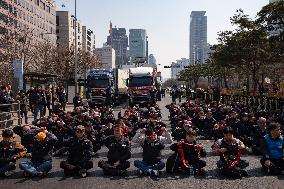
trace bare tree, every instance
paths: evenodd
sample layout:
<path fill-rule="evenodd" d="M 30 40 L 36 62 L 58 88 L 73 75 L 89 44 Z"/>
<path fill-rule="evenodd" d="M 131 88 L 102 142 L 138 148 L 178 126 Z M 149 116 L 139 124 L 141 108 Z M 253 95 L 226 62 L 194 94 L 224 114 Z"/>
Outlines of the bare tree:
<path fill-rule="evenodd" d="M 97 55 L 87 51 L 80 51 L 79 53 L 79 57 L 78 72 L 79 78 L 84 79 L 85 79 L 86 74 L 87 70 L 94 68 L 102 68 L 102 64 L 100 60 L 99 60 Z"/>
<path fill-rule="evenodd" d="M 1 68 L 1 74 L 0 81 L 5 81 L 10 84 L 13 78 L 13 70 L 12 65 L 13 61 L 18 60 L 22 60 L 20 61 L 26 62 L 30 61 L 32 49 L 33 49 L 32 40 L 32 34 L 33 30 L 28 29 L 24 30 L 22 30 L 18 28 L 13 28 L 15 29 L 8 30 L 4 33 L 0 34 L 0 40 L 1 54 L 0 58 Z M 13 27 L 12 23 L 7 27 Z M 25 67 L 26 69 L 26 64 Z"/>

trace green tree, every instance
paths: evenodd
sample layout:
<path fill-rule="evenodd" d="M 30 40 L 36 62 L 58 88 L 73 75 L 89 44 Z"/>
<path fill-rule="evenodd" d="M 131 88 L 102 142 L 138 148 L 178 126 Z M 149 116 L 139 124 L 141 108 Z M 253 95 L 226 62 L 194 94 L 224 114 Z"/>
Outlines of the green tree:
<path fill-rule="evenodd" d="M 179 82 L 175 79 L 171 78 L 167 80 L 163 83 L 163 88 L 165 88 L 170 87 L 174 85 L 178 85 Z"/>
<path fill-rule="evenodd" d="M 284 1 L 279 1 L 277 2 L 268 4 L 268 5 L 263 7 L 262 10 L 258 13 L 258 17 L 256 21 L 258 24 L 265 28 L 268 33 L 269 37 L 269 42 L 272 50 L 272 57 L 274 62 L 278 62 L 283 63 L 284 59 Z"/>

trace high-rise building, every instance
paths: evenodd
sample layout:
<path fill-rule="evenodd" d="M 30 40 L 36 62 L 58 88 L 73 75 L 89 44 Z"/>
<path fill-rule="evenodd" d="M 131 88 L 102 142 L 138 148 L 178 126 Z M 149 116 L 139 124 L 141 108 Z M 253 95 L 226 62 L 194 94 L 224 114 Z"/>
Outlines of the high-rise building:
<path fill-rule="evenodd" d="M 96 52 L 95 51 L 95 35 L 93 31 L 85 26 L 82 26 L 82 50 L 85 51 L 92 53 Z"/>
<path fill-rule="evenodd" d="M 152 54 L 150 54 L 148 58 L 148 64 L 151 64 L 156 65 L 156 59 L 154 55 Z"/>
<path fill-rule="evenodd" d="M 172 62 L 171 67 L 171 78 L 176 79 L 178 79 L 179 74 L 183 69 L 184 71 L 185 67 L 190 65 L 190 60 L 185 58 L 180 58 L 182 59 L 175 61 L 177 62 Z"/>
<path fill-rule="evenodd" d="M 190 38 L 189 46 L 190 62 L 193 63 L 205 63 L 205 62 L 208 57 L 207 37 L 207 16 L 205 16 L 206 12 L 207 11 L 193 11 L 191 12 L 190 21 L 190 35 L 189 40 Z"/>
<path fill-rule="evenodd" d="M 56 45 L 56 36 L 55 32 L 56 28 L 56 9 L 55 11 L 56 6 L 54 1 L 50 0 L 0 0 L 0 35 L 6 33 L 10 31 L 17 30 L 17 32 L 23 32 L 31 33 L 32 38 L 31 42 L 34 44 L 37 44 L 41 42 L 48 41 L 55 45 Z"/>
<path fill-rule="evenodd" d="M 148 36 L 146 36 L 146 63 L 149 64 L 149 47 Z"/>
<path fill-rule="evenodd" d="M 116 55 L 115 51 L 112 47 L 108 45 L 104 45 L 103 48 L 96 48 L 96 50 L 95 51 L 98 57 L 102 64 L 102 67 L 106 69 L 111 69 L 116 67 L 115 62 L 116 64 Z"/>
<path fill-rule="evenodd" d="M 80 20 L 77 19 L 77 27 L 75 27 L 75 18 L 69 11 L 56 11 L 56 29 L 57 39 L 57 43 L 59 47 L 63 47 L 68 48 L 75 47 L 75 28 L 77 29 L 77 46 L 78 50 L 82 50 L 82 25 L 80 21 Z"/>
<path fill-rule="evenodd" d="M 130 29 L 129 32 L 129 55 L 131 58 L 131 64 L 134 64 L 136 59 L 138 58 L 141 59 L 141 58 L 147 60 L 147 37 L 146 30 L 144 29 Z"/>
<path fill-rule="evenodd" d="M 115 65 L 119 67 L 120 67 L 123 65 L 127 64 L 127 53 L 128 41 L 128 37 L 126 34 L 126 29 L 124 28 L 114 28 L 113 29 L 112 24 L 110 21 L 109 35 L 107 38 L 107 45 L 111 46 L 115 51 L 116 57 L 116 61 Z"/>

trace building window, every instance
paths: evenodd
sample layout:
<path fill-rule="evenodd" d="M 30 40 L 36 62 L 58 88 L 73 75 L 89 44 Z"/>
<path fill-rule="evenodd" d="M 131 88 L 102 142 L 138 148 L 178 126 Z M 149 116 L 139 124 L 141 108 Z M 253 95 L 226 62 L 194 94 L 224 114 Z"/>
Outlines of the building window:
<path fill-rule="evenodd" d="M 45 8 L 48 13 L 50 13 L 50 8 L 47 4 L 46 7 L 47 8 Z"/>
<path fill-rule="evenodd" d="M 5 28 L 0 26 L 0 34 L 4 34 L 8 32 L 9 31 Z"/>
<path fill-rule="evenodd" d="M 8 23 L 8 19 L 7 15 L 5 15 L 1 13 L 0 14 L 0 20 L 1 20 L 6 23 Z"/>
<path fill-rule="evenodd" d="M 40 8 L 43 8 L 41 9 L 45 10 L 45 3 L 41 1 L 43 0 L 41 0 L 39 4 Z"/>
<path fill-rule="evenodd" d="M 8 10 L 8 4 L 4 1 L 0 0 L 0 7 L 1 7 L 6 10 Z"/>

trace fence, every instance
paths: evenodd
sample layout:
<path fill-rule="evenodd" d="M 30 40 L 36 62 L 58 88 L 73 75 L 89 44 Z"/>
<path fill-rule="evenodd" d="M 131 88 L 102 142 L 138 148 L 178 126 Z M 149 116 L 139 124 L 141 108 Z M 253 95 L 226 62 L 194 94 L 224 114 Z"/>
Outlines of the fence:
<path fill-rule="evenodd" d="M 207 102 L 216 101 L 220 101 L 225 104 L 229 104 L 233 102 L 239 102 L 245 105 L 249 106 L 256 107 L 260 106 L 266 110 L 278 110 L 284 108 L 284 100 L 283 98 L 279 98 L 262 96 L 256 96 L 236 95 L 220 95 L 209 93 L 203 92 L 205 93 L 188 92 L 187 95 L 190 99 L 200 98 L 205 101 Z"/>
<path fill-rule="evenodd" d="M 11 104 L 0 104 L 0 130 L 7 128 L 11 128 L 18 125 L 22 125 L 21 109 L 20 105 L 21 107 L 20 103 L 13 103 Z"/>

